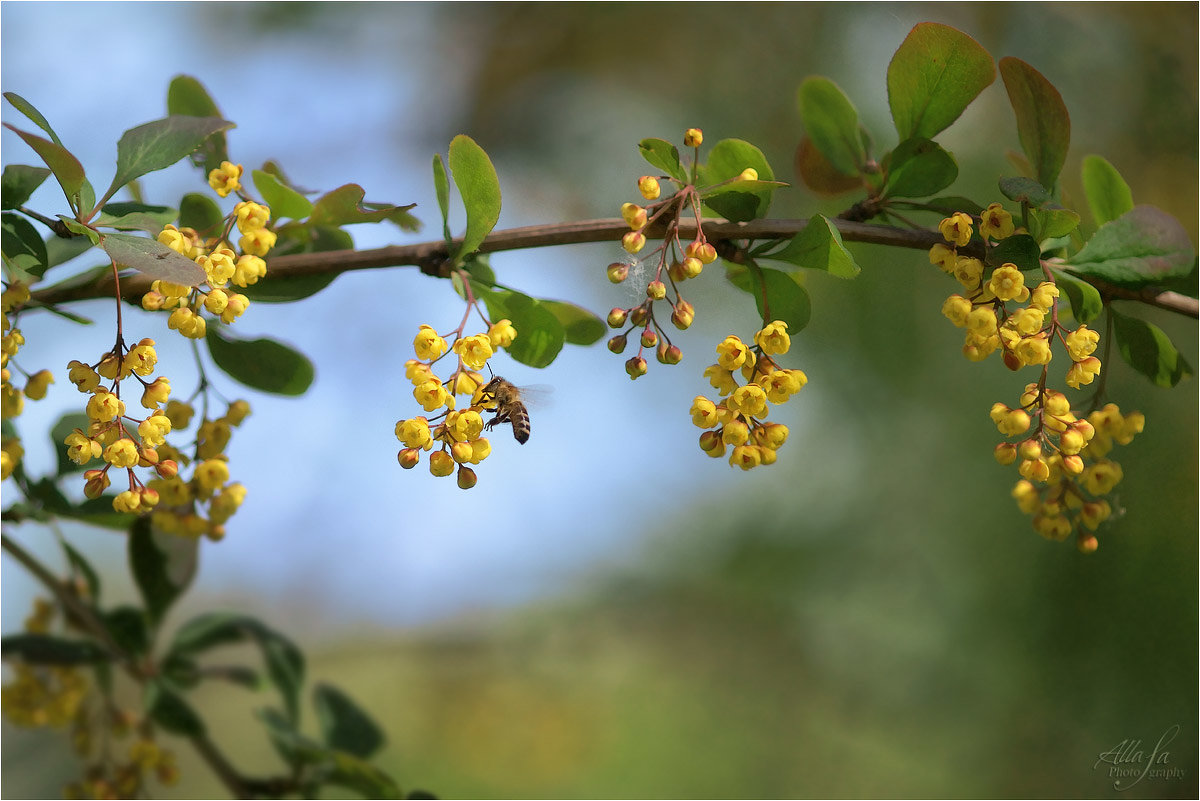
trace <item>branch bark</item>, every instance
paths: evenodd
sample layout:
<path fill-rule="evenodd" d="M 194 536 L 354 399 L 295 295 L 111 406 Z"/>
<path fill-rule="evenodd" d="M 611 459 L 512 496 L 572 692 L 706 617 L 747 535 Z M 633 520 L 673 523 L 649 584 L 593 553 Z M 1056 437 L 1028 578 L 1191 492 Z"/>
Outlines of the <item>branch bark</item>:
<path fill-rule="evenodd" d="M 431 275 L 447 275 L 449 251 L 444 241 L 435 241 L 411 245 L 391 246 L 367 250 L 345 250 L 277 256 L 268 260 L 268 278 L 337 274 L 354 270 L 414 266 Z M 618 240 L 630 230 L 623 220 L 613 218 L 515 228 L 495 231 L 481 244 L 480 253 L 490 253 L 531 248 Z M 923 250 L 945 241 L 937 231 L 924 229 L 899 229 L 892 226 L 835 219 L 834 223 L 845 241 Z M 806 227 L 807 220 L 764 220 L 741 223 L 714 221 L 704 223 L 704 233 L 709 242 L 727 242 L 733 240 L 778 239 L 791 237 Z M 1173 292 L 1153 290 L 1130 290 L 1089 279 L 1107 297 L 1141 302 L 1195 318 L 1200 316 L 1198 300 Z M 32 300 L 43 305 L 57 305 L 73 301 L 112 296 L 116 287 L 110 275 L 93 282 L 76 286 L 50 287 L 33 293 Z M 152 279 L 141 274 L 121 280 L 122 297 L 133 304 L 149 289 Z M 695 237 L 696 223 L 680 221 L 678 232 L 683 239 Z M 660 239 L 664 231 L 661 227 L 647 232 L 648 237 Z"/>

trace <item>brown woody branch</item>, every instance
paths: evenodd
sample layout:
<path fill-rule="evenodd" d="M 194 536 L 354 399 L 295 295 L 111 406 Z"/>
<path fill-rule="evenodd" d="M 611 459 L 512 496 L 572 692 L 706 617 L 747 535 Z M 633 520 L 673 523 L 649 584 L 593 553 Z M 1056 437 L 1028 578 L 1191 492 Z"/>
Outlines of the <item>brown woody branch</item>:
<path fill-rule="evenodd" d="M 431 275 L 448 276 L 450 254 L 445 241 L 433 241 L 413 245 L 391 246 L 368 250 L 347 250 L 277 256 L 269 259 L 269 277 L 291 277 L 337 274 L 354 270 L 414 266 Z M 495 231 L 480 245 L 479 252 L 488 253 L 539 247 L 619 240 L 629 229 L 625 222 L 616 218 L 524 227 Z M 922 229 L 900 229 L 890 226 L 837 219 L 832 221 L 846 241 L 924 250 L 944 241 L 938 231 Z M 736 240 L 761 240 L 789 238 L 805 228 L 808 220 L 756 220 L 744 223 L 720 221 L 706 222 L 704 228 L 705 237 L 716 245 Z M 1197 318 L 1200 314 L 1197 300 L 1174 292 L 1150 289 L 1132 290 L 1111 285 L 1097 279 L 1085 279 L 1094 284 L 1105 298 L 1132 300 Z M 78 300 L 113 296 L 114 284 L 110 275 L 78 286 L 46 289 L 33 293 L 33 300 L 44 305 L 55 305 Z M 150 288 L 151 279 L 142 274 L 121 281 L 122 297 L 134 303 Z M 696 235 L 695 222 L 681 220 L 678 229 L 681 238 L 690 239 Z M 650 238 L 662 238 L 664 228 L 646 232 Z"/>

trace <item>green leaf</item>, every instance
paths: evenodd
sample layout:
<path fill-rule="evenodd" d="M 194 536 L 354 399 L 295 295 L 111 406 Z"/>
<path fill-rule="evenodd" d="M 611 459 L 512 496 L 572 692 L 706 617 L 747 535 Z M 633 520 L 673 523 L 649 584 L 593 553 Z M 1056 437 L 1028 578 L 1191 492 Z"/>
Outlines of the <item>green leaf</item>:
<path fill-rule="evenodd" d="M 6 165 L 0 178 L 0 209 L 7 210 L 16 208 L 26 202 L 33 193 L 45 180 L 52 172 L 47 168 L 24 165 Z"/>
<path fill-rule="evenodd" d="M 61 146 L 62 142 L 43 115 L 28 101 L 18 94 L 11 92 L 6 92 L 2 95 L 19 111 L 36 124 L 40 128 L 50 136 L 52 141 Z"/>
<path fill-rule="evenodd" d="M 760 150 L 752 144 L 739 139 L 726 139 L 717 143 L 710 151 L 708 161 L 699 169 L 698 182 L 705 187 L 735 178 L 748 168 L 753 168 L 758 174 L 760 181 L 774 182 L 774 173 Z M 765 216 L 771 202 L 772 191 L 745 192 L 731 191 L 704 198 L 704 205 L 733 222 L 741 222 Z"/>
<path fill-rule="evenodd" d="M 956 212 L 963 212 L 977 217 L 984 210 L 982 206 L 969 198 L 958 196 L 943 196 L 919 202 L 903 202 L 904 207 L 933 212 L 945 216 L 950 216 Z"/>
<path fill-rule="evenodd" d="M 85 181 L 85 172 L 79 160 L 60 144 L 20 130 L 7 123 L 2 124 L 17 134 L 38 154 L 50 169 L 63 190 L 68 200 L 74 207 L 86 212 L 92 209 L 82 207 L 80 193 Z"/>
<path fill-rule="evenodd" d="M 810 76 L 802 82 L 798 91 L 798 105 L 805 130 L 816 148 L 838 172 L 848 176 L 857 176 L 868 159 L 859 132 L 859 120 L 857 111 L 851 102 L 834 82 L 821 76 Z"/>
<path fill-rule="evenodd" d="M 680 161 L 678 149 L 668 141 L 655 138 L 647 138 L 640 141 L 637 148 L 645 160 L 651 165 L 661 170 L 671 177 L 684 184 L 689 183 L 689 178 Z"/>
<path fill-rule="evenodd" d="M 819 151 L 808 135 L 801 138 L 794 157 L 794 170 L 805 186 L 820 194 L 832 196 L 863 187 L 863 182 L 859 177 L 845 175 L 837 170 L 824 154 Z"/>
<path fill-rule="evenodd" d="M 844 245 L 840 233 L 830 220 L 819 214 L 813 216 L 802 230 L 792 237 L 782 249 L 773 253 L 763 254 L 762 258 L 787 262 L 802 267 L 825 271 L 840 278 L 854 278 L 861 269 Z"/>
<path fill-rule="evenodd" d="M 1081 218 L 1076 212 L 1061 207 L 1056 204 L 1049 204 L 1039 209 L 1032 209 L 1029 214 L 1033 223 L 1032 228 L 1038 241 L 1042 241 L 1068 235 L 1078 227 Z"/>
<path fill-rule="evenodd" d="M 113 495 L 106 495 L 76 503 L 67 499 L 58 488 L 53 479 L 45 478 L 29 485 L 28 491 L 29 496 L 41 503 L 46 511 L 53 514 L 78 520 L 97 526 L 124 531 L 128 529 L 137 516 L 131 514 L 115 512 L 112 506 Z"/>
<path fill-rule="evenodd" d="M 187 193 L 180 200 L 179 227 L 191 227 L 202 236 L 213 236 L 223 229 L 224 215 L 217 203 L 208 195 L 196 193 Z"/>
<path fill-rule="evenodd" d="M 330 751 L 331 763 L 328 768 L 321 773 L 321 783 L 340 786 L 351 789 L 366 798 L 379 798 L 384 799 L 403 798 L 403 792 L 387 774 L 363 760 L 340 751 Z"/>
<path fill-rule="evenodd" d="M 382 731 L 371 718 L 340 689 L 325 683 L 320 683 L 314 688 L 313 701 L 322 739 L 328 746 L 364 759 L 368 758 L 384 745 L 386 739 Z"/>
<path fill-rule="evenodd" d="M 266 392 L 288 396 L 302 395 L 313 382 L 315 374 L 313 364 L 307 357 L 295 350 L 278 342 L 265 338 L 246 340 L 223 336 L 218 325 L 209 325 L 205 338 L 215 364 L 230 376 L 246 386 Z"/>
<path fill-rule="evenodd" d="M 308 221 L 310 225 L 335 227 L 351 224 L 376 223 L 387 220 L 392 222 L 404 230 L 417 230 L 421 225 L 408 211 L 415 207 L 415 203 L 404 206 L 376 203 L 367 203 L 363 201 L 365 190 L 355 184 L 346 184 L 325 194 L 316 201 Z"/>
<path fill-rule="evenodd" d="M 73 218 L 60 214 L 57 217 L 74 235 L 85 237 L 93 245 L 99 245 L 101 240 L 101 235 L 90 227 L 82 224 Z"/>
<path fill-rule="evenodd" d="M 1028 205 L 1032 208 L 1037 208 L 1054 201 L 1050 192 L 1040 183 L 1033 179 L 1025 177 L 1007 177 L 999 180 L 998 186 L 1000 190 L 1008 199 Z"/>
<path fill-rule="evenodd" d="M 274 276 L 269 271 L 265 278 L 252 285 L 240 289 L 251 301 L 273 303 L 291 302 L 312 296 L 330 285 L 341 274 L 337 273 L 317 273 L 301 275 Z M 313 226 L 291 223 L 278 230 L 279 239 L 272 253 L 276 255 L 305 252 L 322 252 L 353 249 L 353 241 L 349 234 L 342 229 L 323 226 Z M 303 240 L 296 240 L 294 236 L 301 236 Z"/>
<path fill-rule="evenodd" d="M 811 303 L 808 292 L 798 283 L 799 276 L 768 268 L 745 269 L 738 267 L 730 269 L 727 275 L 732 284 L 753 296 L 760 316 L 768 321 L 781 320 L 787 324 L 789 333 L 794 335 L 806 327 L 811 317 Z M 764 285 L 768 306 L 764 308 Z"/>
<path fill-rule="evenodd" d="M 1023 271 L 1040 269 L 1041 263 L 1041 249 L 1036 240 L 1028 234 L 1017 234 L 1000 241 L 995 247 L 988 250 L 985 261 L 989 267 L 996 268 L 1006 263 L 1012 263 L 1019 269 Z"/>
<path fill-rule="evenodd" d="M 234 123 L 215 117 L 172 116 L 135 127 L 125 132 L 117 143 L 117 169 L 111 184 L 104 196 L 109 197 L 121 187 L 146 174 L 166 168 L 187 157 L 201 147 L 210 135 L 232 128 Z"/>
<path fill-rule="evenodd" d="M 19 659 L 29 664 L 42 665 L 58 665 L 62 666 L 92 664 L 106 661 L 111 657 L 96 643 L 86 640 L 68 639 L 50 635 L 23 633 L 4 637 L 0 641 L 0 653 L 5 661 Z"/>
<path fill-rule="evenodd" d="M 31 276 L 41 277 L 49 266 L 46 246 L 36 228 L 23 216 L 10 212 L 0 213 L 0 250 L 7 259 Z"/>
<path fill-rule="evenodd" d="M 1172 216 L 1153 206 L 1139 205 L 1117 219 L 1101 225 L 1080 251 L 1072 256 L 1066 266 L 1077 274 L 1096 276 L 1112 283 L 1128 287 L 1138 287 L 1160 283 L 1165 280 L 1187 275 L 1192 269 L 1196 253 L 1183 226 Z"/>
<path fill-rule="evenodd" d="M 932 138 L 953 123 L 980 92 L 994 81 L 995 69 L 991 56 L 972 38 L 954 28 L 936 23 L 927 22 L 916 25 L 898 48 L 888 67 L 887 84 L 890 109 L 901 141 L 915 137 Z"/>
<path fill-rule="evenodd" d="M 509 318 L 518 334 L 507 350 L 514 360 L 532 367 L 545 367 L 554 361 L 566 340 L 564 326 L 552 310 L 541 301 L 516 292 L 509 292 L 504 299 L 505 317 Z"/>
<path fill-rule="evenodd" d="M 77 429 L 83 432 L 87 431 L 91 421 L 85 413 L 68 413 L 63 416 L 55 423 L 50 432 L 50 436 L 57 458 L 57 468 L 56 475 L 62 476 L 88 469 L 86 465 L 79 465 L 68 458 L 65 438 Z M 93 460 L 93 466 L 99 464 Z"/>
<path fill-rule="evenodd" d="M 99 244 L 119 267 L 130 267 L 152 278 L 190 287 L 195 286 L 206 280 L 205 272 L 198 264 L 154 239 L 119 233 L 106 233 Z"/>
<path fill-rule="evenodd" d="M 482 148 L 469 137 L 460 134 L 450 142 L 448 162 L 450 170 L 464 205 L 467 222 L 461 245 L 452 257 L 458 264 L 469 254 L 475 251 L 493 229 L 498 220 L 501 208 L 501 194 L 499 180 L 492 163 Z"/>
<path fill-rule="evenodd" d="M 282 182 L 277 176 L 262 170 L 252 170 L 252 179 L 265 204 L 269 206 L 274 219 L 290 218 L 299 220 L 308 217 L 314 208 L 313 203 L 296 190 Z"/>
<path fill-rule="evenodd" d="M 169 207 L 130 202 L 109 202 L 103 208 L 94 225 L 122 230 L 141 230 L 155 236 L 168 224 L 173 222 L 179 214 L 177 210 Z"/>
<path fill-rule="evenodd" d="M 434 155 L 432 165 L 436 198 L 443 222 L 443 238 L 448 244 L 452 239 L 449 227 L 449 180 L 444 162 L 440 153 Z"/>
<path fill-rule="evenodd" d="M 139 518 L 131 528 L 128 540 L 128 557 L 131 573 L 143 599 L 151 624 L 157 626 L 171 606 L 189 587 L 197 572 L 198 540 L 153 531 L 149 518 Z"/>
<path fill-rule="evenodd" d="M 580 306 L 564 301 L 541 299 L 540 304 L 553 313 L 563 327 L 566 342 L 575 345 L 591 345 L 603 337 L 607 331 L 607 326 L 604 320 Z"/>
<path fill-rule="evenodd" d="M 207 117 L 222 117 L 220 110 L 200 81 L 191 76 L 181 75 L 173 78 L 168 88 L 167 101 L 168 114 L 174 116 Z M 221 131 L 210 135 L 195 153 L 191 154 L 193 162 L 202 167 L 205 175 L 220 166 L 221 162 L 228 160 L 227 144 L 225 133 Z"/>
<path fill-rule="evenodd" d="M 1090 323 L 1100 315 L 1104 308 L 1102 299 L 1097 289 L 1090 284 L 1069 275 L 1059 270 L 1052 270 L 1056 284 L 1062 293 L 1066 295 L 1070 303 L 1074 319 L 1081 324 Z"/>
<path fill-rule="evenodd" d="M 150 637 L 145 616 L 141 610 L 133 606 L 125 605 L 101 614 L 101 621 L 116 645 L 126 653 L 138 656 L 144 655 L 149 648 Z"/>
<path fill-rule="evenodd" d="M 186 700 L 163 680 L 158 677 L 147 682 L 143 697 L 143 703 L 149 717 L 168 732 L 185 737 L 199 737 L 206 735 L 206 728 L 203 721 Z"/>
<path fill-rule="evenodd" d="M 888 197 L 923 197 L 935 194 L 951 185 L 958 177 L 958 168 L 953 156 L 929 139 L 915 138 L 903 141 L 885 158 L 884 169 L 887 176 L 883 194 Z"/>
<path fill-rule="evenodd" d="M 1099 226 L 1116 219 L 1133 209 L 1134 205 L 1130 188 L 1113 165 L 1099 155 L 1088 155 L 1082 161 L 1082 180 L 1084 192 L 1095 224 Z"/>
<path fill-rule="evenodd" d="M 49 266 L 54 267 L 67 262 L 92 248 L 93 244 L 85 237 L 77 237 L 65 238 L 52 235 L 45 240 Z M 111 266 L 106 264 L 98 267 L 107 273 L 111 272 Z"/>
<path fill-rule="evenodd" d="M 1156 385 L 1167 388 L 1175 386 L 1182 378 L 1193 374 L 1192 368 L 1161 329 L 1143 320 L 1118 313 L 1110 307 L 1109 311 L 1112 316 L 1115 339 L 1123 359 L 1138 372 L 1146 376 Z"/>
<path fill-rule="evenodd" d="M 284 699 L 290 721 L 297 721 L 299 713 L 299 693 L 304 681 L 305 664 L 303 654 L 290 640 L 253 617 L 229 613 L 206 613 L 190 620 L 176 632 L 168 653 L 172 659 L 187 658 L 215 647 L 251 641 L 260 648 L 269 678 Z"/>
<path fill-rule="evenodd" d="M 1053 188 L 1065 161 L 1070 139 L 1070 118 L 1060 93 L 1041 73 L 1023 61 L 1013 57 L 1004 57 L 999 61 L 1000 71 L 1016 117 L 1019 140 L 1038 181 L 1045 187 Z"/>

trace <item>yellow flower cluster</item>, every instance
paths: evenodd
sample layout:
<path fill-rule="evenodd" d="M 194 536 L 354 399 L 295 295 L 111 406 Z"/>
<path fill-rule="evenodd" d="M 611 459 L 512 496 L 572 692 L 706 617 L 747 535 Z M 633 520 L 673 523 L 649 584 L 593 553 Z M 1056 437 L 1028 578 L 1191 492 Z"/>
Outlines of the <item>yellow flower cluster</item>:
<path fill-rule="evenodd" d="M 205 310 L 228 325 L 245 312 L 250 301 L 244 294 L 232 290 L 230 285 L 243 288 L 254 284 L 266 274 L 265 256 L 276 243 L 277 235 L 267 227 L 271 215 L 268 206 L 244 199 L 234 206 L 222 237 L 205 240 L 193 229 L 167 225 L 158 236 L 158 241 L 195 262 L 204 269 L 206 280 L 200 287 L 193 288 L 158 280 L 153 282 L 151 290 L 143 295 L 140 305 L 148 311 L 169 310 L 168 327 L 189 338 L 198 339 L 205 337 L 207 323 L 201 312 Z M 237 181 L 241 168 L 236 166 L 236 176 L 214 169 L 209 181 L 222 197 L 241 188 Z M 241 235 L 238 244 L 240 256 L 225 237 L 235 224 Z M 227 192 L 217 187 L 231 187 Z"/>
<path fill-rule="evenodd" d="M 250 406 L 246 400 L 237 400 L 229 404 L 224 415 L 219 418 L 201 420 L 197 427 L 194 452 L 191 457 L 170 446 L 160 449 L 178 464 L 192 468 L 189 479 L 180 474 L 163 475 L 149 482 L 149 487 L 160 494 L 160 501 L 151 518 L 155 527 L 165 532 L 187 537 L 204 536 L 216 542 L 226 535 L 226 524 L 244 502 L 248 490 L 242 483 L 231 481 L 226 451 L 232 437 L 232 429 L 239 426 L 250 415 Z M 195 412 L 194 408 L 186 402 L 170 401 L 162 413 L 177 431 L 189 427 Z"/>
<path fill-rule="evenodd" d="M 13 359 L 25 343 L 25 338 L 20 329 L 15 326 L 15 318 L 21 308 L 30 298 L 29 287 L 18 281 L 5 284 L 0 300 L 0 306 L 3 334 L 0 338 L 0 418 L 6 421 L 23 413 L 25 397 L 36 401 L 45 398 L 49 387 L 54 381 L 52 372 L 44 369 L 31 374 L 17 368 L 27 378 L 23 389 L 14 385 L 12 368 L 18 367 Z M 5 435 L 0 443 L 0 480 L 7 479 L 21 462 L 24 452 L 20 438 L 14 435 Z"/>
<path fill-rule="evenodd" d="M 724 456 L 728 447 L 733 447 L 728 462 L 745 470 L 775 463 L 778 449 L 787 441 L 787 425 L 765 422 L 771 404 L 783 404 L 807 384 L 807 376 L 800 370 L 780 368 L 772 357 L 787 353 L 791 346 L 786 323 L 774 320 L 755 335 L 753 346 L 748 346 L 732 334 L 716 346 L 717 362 L 705 369 L 704 374 L 722 398 L 718 403 L 704 396 L 696 396 L 690 409 L 694 425 L 706 429 L 699 439 L 700 448 L 715 459 Z M 739 371 L 746 383 L 738 384 L 735 373 Z"/>
<path fill-rule="evenodd" d="M 404 447 L 398 452 L 398 462 L 407 470 L 419 464 L 421 452 L 439 448 L 428 456 L 430 472 L 435 476 L 445 477 L 457 472 L 457 483 L 460 488 L 469 489 L 477 484 L 477 476 L 471 466 L 480 464 L 491 452 L 491 444 L 483 434 L 484 430 L 504 421 L 513 422 L 514 434 L 518 432 L 519 422 L 511 418 L 511 410 L 499 408 L 501 400 L 487 378 L 479 372 L 499 349 L 509 347 L 519 334 L 509 319 L 502 319 L 490 325 L 487 332 L 469 336 L 456 331 L 452 346 L 432 326 L 421 324 L 412 345 L 417 357 L 405 363 L 405 375 L 413 383 L 413 397 L 426 413 L 439 412 L 432 417 L 420 416 L 399 420 L 395 426 L 395 435 Z M 433 365 L 449 352 L 457 357 L 455 368 L 445 382 L 434 373 Z M 458 410 L 457 395 L 470 396 L 469 408 Z M 495 411 L 491 419 L 484 421 L 483 412 Z"/>
<path fill-rule="evenodd" d="M 1098 548 L 1095 530 L 1113 514 L 1113 504 L 1107 498 L 1124 476 L 1120 465 L 1107 458 L 1115 443 L 1128 444 L 1144 427 L 1144 416 L 1137 411 L 1123 416 L 1116 404 L 1109 404 L 1084 418 L 1076 417 L 1063 394 L 1029 384 L 1021 397 L 1021 405 L 1014 410 L 999 402 L 993 406 L 991 416 L 1001 433 L 1020 441 L 999 443 L 994 452 L 1001 464 L 1017 463 L 1021 478 L 1013 488 L 1012 494 L 1020 509 L 1031 516 L 1034 530 L 1047 539 L 1063 540 L 1075 531 L 1078 550 L 1089 554 Z"/>

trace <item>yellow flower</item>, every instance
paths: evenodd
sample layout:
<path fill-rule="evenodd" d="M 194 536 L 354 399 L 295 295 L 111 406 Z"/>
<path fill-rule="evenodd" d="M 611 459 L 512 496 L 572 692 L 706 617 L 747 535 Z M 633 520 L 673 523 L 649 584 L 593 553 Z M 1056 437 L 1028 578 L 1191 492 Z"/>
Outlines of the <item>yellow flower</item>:
<path fill-rule="evenodd" d="M 131 372 L 144 377 L 152 373 L 157 363 L 157 355 L 154 347 L 155 343 L 153 339 L 145 338 L 127 352 L 124 359 L 123 373 Z"/>
<path fill-rule="evenodd" d="M 509 319 L 501 319 L 490 327 L 488 333 L 488 337 L 494 349 L 510 347 L 517 335 L 517 332 Z"/>
<path fill-rule="evenodd" d="M 426 412 L 431 412 L 453 400 L 439 379 L 433 377 L 414 388 L 414 397 Z"/>
<path fill-rule="evenodd" d="M 439 477 L 449 476 L 455 470 L 455 463 L 450 454 L 443 450 L 434 452 L 430 457 L 430 471 L 432 475 Z"/>
<path fill-rule="evenodd" d="M 246 231 L 239 240 L 239 246 L 243 253 L 262 257 L 267 255 L 271 248 L 276 244 L 277 236 L 274 232 L 263 228 Z"/>
<path fill-rule="evenodd" d="M 88 438 L 80 429 L 76 429 L 66 437 L 65 443 L 68 447 L 67 453 L 72 462 L 79 465 L 83 465 L 95 458 L 100 458 L 103 449 L 100 443 Z"/>
<path fill-rule="evenodd" d="M 1030 336 L 1040 331 L 1044 322 L 1044 310 L 1032 304 L 1027 307 L 1017 309 L 1006 322 L 1022 336 Z"/>
<path fill-rule="evenodd" d="M 767 411 L 767 396 L 762 387 L 756 384 L 749 384 L 737 388 L 729 397 L 727 404 L 731 409 L 749 417 L 757 417 L 764 416 Z"/>
<path fill-rule="evenodd" d="M 693 423 L 698 427 L 705 429 L 711 428 L 717 424 L 716 405 L 710 400 L 703 396 L 696 396 L 694 400 L 690 411 L 692 416 Z"/>
<path fill-rule="evenodd" d="M 202 489 L 212 491 L 221 487 L 229 478 L 229 471 L 227 463 L 223 460 L 214 458 L 203 461 L 195 469 L 195 480 Z"/>
<path fill-rule="evenodd" d="M 732 466 L 737 466 L 744 470 L 749 470 L 762 464 L 763 460 L 762 455 L 762 451 L 758 446 L 750 445 L 742 445 L 734 448 L 729 461 Z"/>
<path fill-rule="evenodd" d="M 227 324 L 231 323 L 245 312 L 250 302 L 249 298 L 243 294 L 236 293 L 229 296 L 225 310 L 219 315 L 222 322 Z M 194 338 L 202 338 L 204 335 L 204 326 L 201 324 L 199 334 Z M 203 325 L 203 319 L 198 317 L 197 318 Z"/>
<path fill-rule="evenodd" d="M 731 371 L 739 368 L 744 364 L 750 352 L 737 336 L 730 335 L 717 345 L 718 363 L 722 369 Z"/>
<path fill-rule="evenodd" d="M 137 464 L 139 456 L 137 447 L 131 439 L 122 437 L 107 447 L 103 453 L 103 459 L 114 467 L 123 468 L 130 468 Z"/>
<path fill-rule="evenodd" d="M 1066 335 L 1064 340 L 1071 359 L 1076 362 L 1082 361 L 1093 353 L 1098 345 L 1100 338 L 1099 332 L 1088 329 L 1086 325 L 1080 325 L 1077 329 Z"/>
<path fill-rule="evenodd" d="M 1024 278 L 1022 273 L 1014 264 L 1006 263 L 993 271 L 991 278 L 988 283 L 988 289 L 998 298 L 1003 301 L 1016 300 L 1023 302 L 1021 296 L 1028 297 L 1029 291 L 1024 285 Z"/>
<path fill-rule="evenodd" d="M 684 143 L 686 147 L 698 147 L 702 144 L 703 136 L 701 129 L 695 128 L 690 128 L 685 131 L 684 138 Z"/>
<path fill-rule="evenodd" d="M 981 236 L 995 240 L 1003 239 L 1012 235 L 1015 230 L 1011 215 L 998 203 L 992 203 L 981 214 L 980 232 Z"/>
<path fill-rule="evenodd" d="M 755 428 L 755 442 L 764 448 L 775 452 L 786 442 L 789 432 L 787 425 L 776 423 L 767 423 Z"/>
<path fill-rule="evenodd" d="M 958 257 L 955 262 L 954 271 L 954 276 L 965 289 L 972 291 L 978 288 L 983 272 L 983 264 L 979 259 L 968 257 Z"/>
<path fill-rule="evenodd" d="M 939 225 L 939 230 L 946 241 L 960 247 L 966 245 L 970 241 L 972 230 L 972 220 L 970 216 L 962 212 L 957 212 L 950 217 L 943 219 Z"/>
<path fill-rule="evenodd" d="M 755 335 L 755 341 L 765 354 L 771 355 L 786 354 L 790 348 L 790 338 L 787 332 L 787 322 L 776 320 L 767 325 Z"/>
<path fill-rule="evenodd" d="M 123 513 L 132 513 L 137 511 L 140 505 L 140 495 L 132 490 L 125 490 L 113 498 L 112 505 L 114 510 Z"/>
<path fill-rule="evenodd" d="M 47 392 L 48 385 L 54 383 L 54 377 L 50 370 L 43 369 L 30 377 L 24 389 L 25 396 L 33 400 L 40 400 L 44 398 Z"/>
<path fill-rule="evenodd" d="M 1072 388 L 1078 389 L 1083 385 L 1090 385 L 1099 374 L 1102 366 L 1098 358 L 1090 356 L 1082 360 L 1073 363 L 1066 376 L 1065 383 Z"/>
<path fill-rule="evenodd" d="M 947 298 L 942 307 L 941 313 L 957 327 L 963 328 L 967 326 L 968 318 L 972 310 L 972 305 L 969 300 L 959 295 L 955 294 Z"/>
<path fill-rule="evenodd" d="M 444 338 L 438 335 L 435 329 L 431 325 L 421 324 L 414 340 L 413 346 L 418 359 L 425 361 L 434 361 L 446 352 L 448 346 Z"/>
<path fill-rule="evenodd" d="M 735 390 L 738 385 L 732 375 L 732 371 L 724 368 L 718 364 L 708 366 L 702 374 L 709 379 L 711 385 L 722 395 L 727 395 Z"/>
<path fill-rule="evenodd" d="M 236 286 L 243 287 L 255 284 L 258 280 L 266 275 L 267 270 L 265 260 L 258 256 L 250 254 L 244 254 L 239 256 L 235 265 L 235 270 L 231 280 Z"/>
<path fill-rule="evenodd" d="M 1081 482 L 1086 490 L 1094 496 L 1107 495 L 1123 478 L 1123 472 L 1119 464 L 1107 460 L 1103 460 L 1088 467 L 1080 477 Z"/>
<path fill-rule="evenodd" d="M 740 419 L 734 419 L 725 424 L 721 433 L 723 442 L 729 445 L 738 446 L 744 445 L 749 440 L 750 434 L 750 430 L 748 425 Z"/>
<path fill-rule="evenodd" d="M 1017 343 L 1013 351 L 1017 358 L 1025 365 L 1043 365 L 1051 362 L 1052 352 L 1047 337 L 1043 335 L 1035 335 L 1021 338 Z"/>
<path fill-rule="evenodd" d="M 264 205 L 249 201 L 243 201 L 234 206 L 238 229 L 244 233 L 251 230 L 263 228 L 270 219 L 270 208 Z"/>
<path fill-rule="evenodd" d="M 99 387 L 100 377 L 91 367 L 77 360 L 72 360 L 68 365 L 68 378 L 77 388 L 81 392 L 90 392 Z"/>
<path fill-rule="evenodd" d="M 417 417 L 397 422 L 395 429 L 396 438 L 409 448 L 418 448 L 427 450 L 431 448 L 433 440 L 427 419 L 423 417 Z"/>
<path fill-rule="evenodd" d="M 652 176 L 643 176 L 639 178 L 637 183 L 639 191 L 645 199 L 650 200 L 657 199 L 660 195 L 661 189 L 658 179 Z"/>
<path fill-rule="evenodd" d="M 242 165 L 236 165 L 224 160 L 219 168 L 212 170 L 208 177 L 208 183 L 220 197 L 224 198 L 241 188 L 240 180 L 243 170 Z"/>
<path fill-rule="evenodd" d="M 943 244 L 939 243 L 930 248 L 929 259 L 932 264 L 936 265 L 944 272 L 951 274 L 954 272 L 957 256 L 956 252 L 953 248 Z"/>
<path fill-rule="evenodd" d="M 1055 300 L 1060 296 L 1060 291 L 1054 282 L 1043 281 L 1032 291 L 1030 301 L 1031 307 L 1036 307 L 1044 311 L 1049 311 L 1054 304 Z"/>
<path fill-rule="evenodd" d="M 456 340 L 453 346 L 453 350 L 462 360 L 467 367 L 472 370 L 479 370 L 483 368 L 487 361 L 494 353 L 490 339 L 485 333 Z"/>
<path fill-rule="evenodd" d="M 125 413 L 125 404 L 112 393 L 105 391 L 101 391 L 94 394 L 89 400 L 86 406 L 86 413 L 91 420 L 102 423 L 111 421 Z"/>

